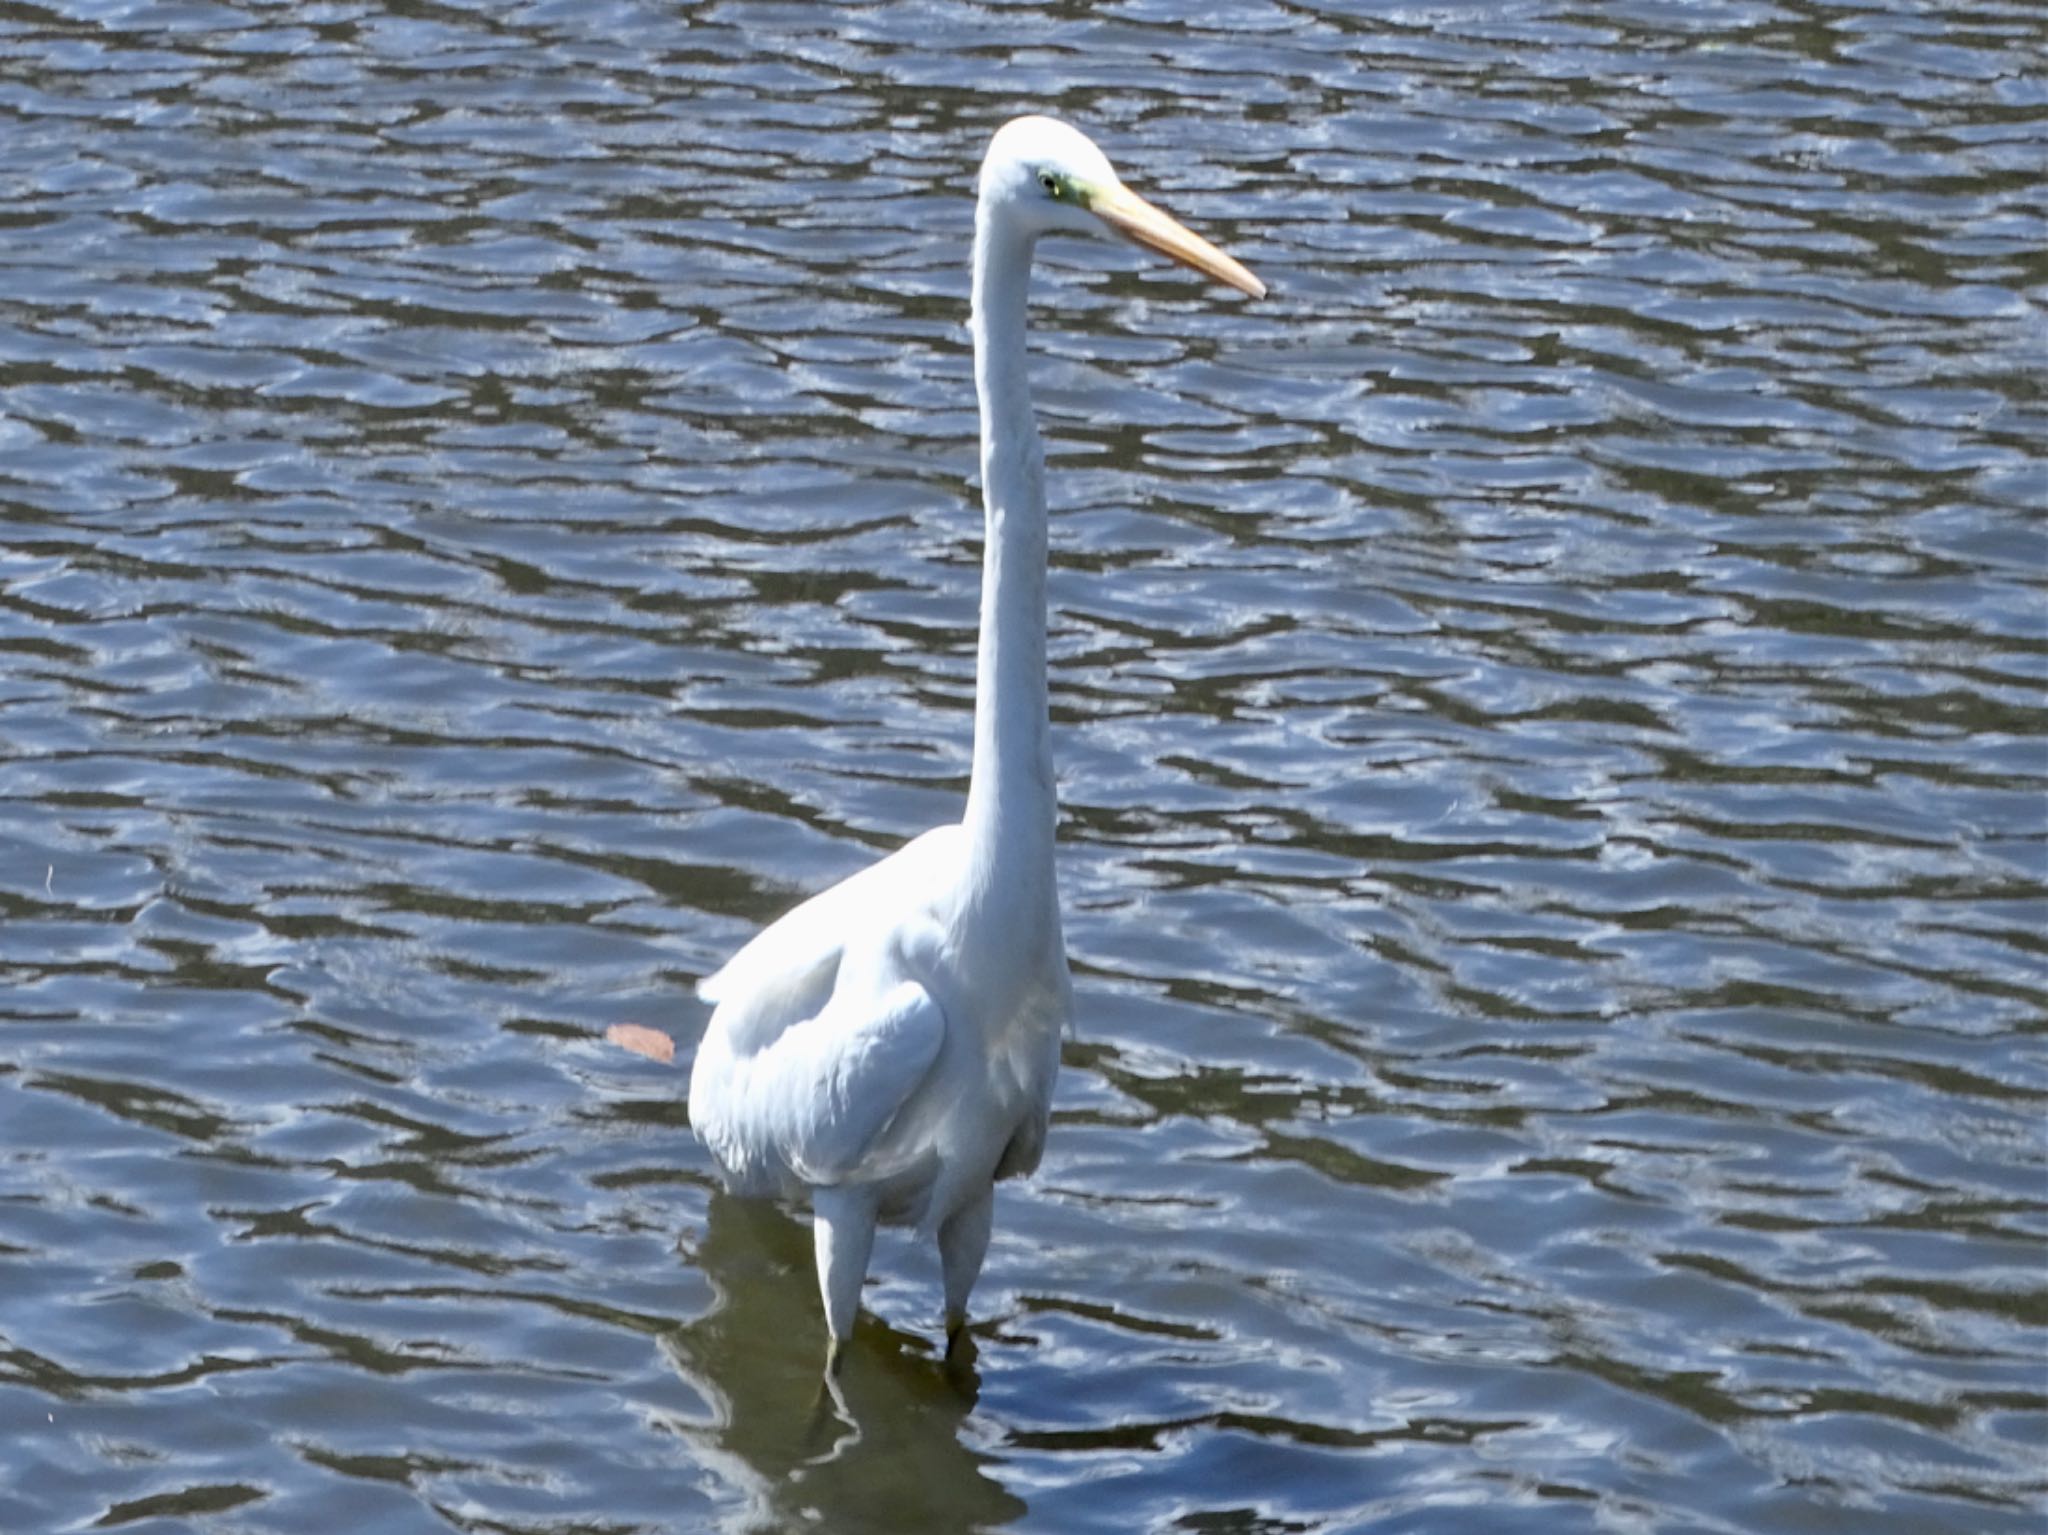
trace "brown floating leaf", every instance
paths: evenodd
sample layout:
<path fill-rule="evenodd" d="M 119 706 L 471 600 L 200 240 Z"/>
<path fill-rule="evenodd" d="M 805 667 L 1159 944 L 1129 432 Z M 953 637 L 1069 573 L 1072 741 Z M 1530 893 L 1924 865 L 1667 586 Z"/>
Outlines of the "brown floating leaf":
<path fill-rule="evenodd" d="M 664 1064 L 672 1063 L 676 1051 L 672 1037 L 660 1030 L 635 1024 L 614 1024 L 607 1029 L 605 1038 L 611 1043 Z"/>

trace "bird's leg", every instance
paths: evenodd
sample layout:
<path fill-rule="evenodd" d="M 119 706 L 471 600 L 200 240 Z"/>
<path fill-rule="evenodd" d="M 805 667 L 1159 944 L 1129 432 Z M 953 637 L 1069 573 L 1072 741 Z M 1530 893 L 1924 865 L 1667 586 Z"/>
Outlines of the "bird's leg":
<path fill-rule="evenodd" d="M 821 1187 L 813 1192 L 813 1228 L 818 1276 L 830 1337 L 826 1369 L 830 1375 L 839 1370 L 858 1310 L 860 1292 L 871 1253 L 876 1220 L 874 1199 L 863 1190 L 840 1187 Z"/>
<path fill-rule="evenodd" d="M 992 1183 L 974 1200 L 950 1214 L 938 1227 L 946 1314 L 947 1350 L 950 1355 L 962 1340 L 966 1324 L 968 1298 L 983 1265 L 991 1233 L 994 1193 Z"/>
<path fill-rule="evenodd" d="M 831 1450 L 841 1436 L 834 1434 L 830 1426 L 835 1418 L 840 1424 L 852 1428 L 857 1434 L 859 1425 L 849 1405 L 839 1378 L 828 1365 L 828 1370 L 819 1379 L 812 1401 L 810 1416 L 805 1435 L 806 1457 L 829 1459 Z"/>

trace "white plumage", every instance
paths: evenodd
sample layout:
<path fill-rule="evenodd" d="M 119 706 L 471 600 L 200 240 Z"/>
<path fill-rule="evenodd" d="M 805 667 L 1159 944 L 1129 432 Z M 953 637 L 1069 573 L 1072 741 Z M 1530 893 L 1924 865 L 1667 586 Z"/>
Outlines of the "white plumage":
<path fill-rule="evenodd" d="M 1052 865 L 1056 809 L 1047 718 L 1045 635 L 1046 520 L 1041 449 L 1029 399 L 1025 338 L 1026 296 L 1034 243 L 1044 234 L 1112 229 L 1256 296 L 1265 290 L 1248 271 L 1125 189 L 1100 151 L 1074 128 L 1030 116 L 1003 126 L 981 166 L 975 237 L 972 318 L 986 524 L 972 774 L 965 814 L 801 904 L 756 936 L 698 990 L 715 1008 L 693 1063 L 690 1120 L 738 1193 L 809 1195 L 834 1367 L 852 1330 L 877 1220 L 913 1222 L 935 1236 L 941 1252 L 949 1339 L 957 1339 L 989 1239 L 995 1180 L 1032 1171 L 1041 1157 L 1070 990 Z"/>

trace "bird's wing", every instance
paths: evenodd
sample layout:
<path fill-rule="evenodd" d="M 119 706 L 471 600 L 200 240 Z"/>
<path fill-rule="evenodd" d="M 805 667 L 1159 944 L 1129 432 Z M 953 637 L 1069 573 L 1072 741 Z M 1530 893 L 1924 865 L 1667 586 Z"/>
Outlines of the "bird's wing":
<path fill-rule="evenodd" d="M 777 1045 L 790 1057 L 773 1076 L 773 1090 L 788 1095 L 783 1151 L 790 1166 L 806 1183 L 829 1184 L 847 1175 L 861 1162 L 927 1074 L 943 1043 L 947 1026 L 944 1013 L 922 984 L 904 979 L 879 997 L 835 998 L 818 1017 L 792 1029 Z"/>
<path fill-rule="evenodd" d="M 848 933 L 870 924 L 878 912 L 901 909 L 919 894 L 930 894 L 946 859 L 957 854 L 959 826 L 936 827 L 872 865 L 810 897 L 758 933 L 714 973 L 697 983 L 698 996 L 717 1005 L 709 1029 L 722 1034 L 733 1053 L 742 1055 L 768 1045 L 786 1028 L 817 1013 L 831 995 Z"/>
<path fill-rule="evenodd" d="M 944 1013 L 922 984 L 908 978 L 886 985 L 842 984 L 815 1015 L 792 1024 L 759 1050 L 734 1055 L 722 1039 L 706 1039 L 693 1070 L 689 1108 L 692 1127 L 743 1191 L 764 1191 L 793 1176 L 807 1184 L 832 1184 L 854 1171 L 925 1077 L 939 1053 L 947 1030 Z"/>
<path fill-rule="evenodd" d="M 932 896 L 952 874 L 961 833 L 957 825 L 929 832 L 878 863 L 807 900 L 759 934 L 698 989 L 716 1005 L 691 1071 L 690 1123 L 740 1187 L 771 1188 L 790 1172 L 809 1184 L 836 1182 L 862 1159 L 929 1071 L 947 1033 L 944 1013 L 925 987 L 899 967 L 903 936 L 917 927 Z"/>

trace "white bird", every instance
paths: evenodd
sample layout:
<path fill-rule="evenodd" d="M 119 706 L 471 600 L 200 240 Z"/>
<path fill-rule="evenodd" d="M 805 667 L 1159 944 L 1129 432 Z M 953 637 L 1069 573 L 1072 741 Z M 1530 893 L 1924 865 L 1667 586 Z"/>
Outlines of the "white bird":
<path fill-rule="evenodd" d="M 1042 452 L 1027 385 L 1026 297 L 1035 242 L 1044 234 L 1114 231 L 1258 298 L 1265 288 L 1246 268 L 1125 188 L 1100 150 L 1074 127 L 1034 115 L 1007 122 L 992 139 L 979 174 L 971 309 L 986 524 L 971 777 L 963 821 L 928 831 L 881 861 L 808 899 L 761 932 L 697 989 L 715 1007 L 691 1069 L 689 1119 L 737 1193 L 810 1195 L 818 1276 L 830 1334 L 827 1373 L 836 1372 L 851 1334 L 878 1220 L 918 1225 L 940 1248 L 949 1352 L 959 1339 L 990 1236 L 995 1181 L 1035 1170 L 1042 1151 L 1071 991 L 1054 879 L 1055 793 L 1048 724 L 1046 642 L 1047 527 Z"/>

